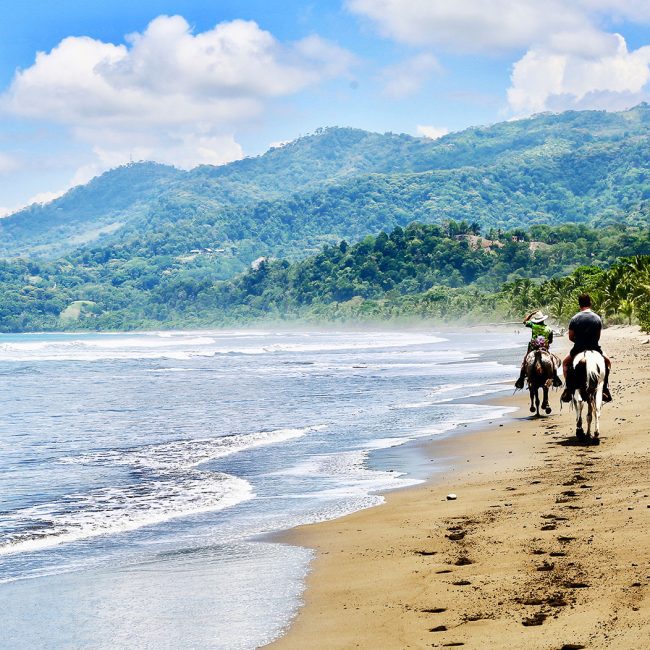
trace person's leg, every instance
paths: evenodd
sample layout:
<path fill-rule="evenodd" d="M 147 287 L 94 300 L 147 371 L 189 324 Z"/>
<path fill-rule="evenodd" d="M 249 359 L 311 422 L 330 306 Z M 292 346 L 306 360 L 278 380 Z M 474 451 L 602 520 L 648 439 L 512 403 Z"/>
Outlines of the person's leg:
<path fill-rule="evenodd" d="M 526 360 L 528 352 L 527 352 L 522 361 L 520 371 L 520 375 L 518 379 L 515 383 L 515 388 L 519 390 L 524 389 L 524 384 L 526 369 Z"/>
<path fill-rule="evenodd" d="M 569 375 L 571 371 L 570 371 L 572 359 L 571 353 L 564 358 L 562 366 L 563 366 L 563 372 L 565 383 L 565 388 L 560 398 L 562 402 L 567 402 L 567 403 L 571 401 L 573 392 L 570 387 Z"/>
<path fill-rule="evenodd" d="M 572 358 L 570 354 L 568 354 L 564 359 L 562 363 L 563 371 L 563 375 L 566 383 Z"/>
<path fill-rule="evenodd" d="M 554 369 L 553 382 L 553 384 L 552 384 L 554 388 L 558 388 L 562 386 L 562 381 L 559 377 L 557 371 L 559 366 Z"/>
<path fill-rule="evenodd" d="M 606 367 L 605 374 L 603 390 L 602 394 L 603 402 L 612 402 L 612 397 L 609 388 L 608 383 L 611 366 L 611 360 L 603 354 L 603 359 L 604 357 Z"/>

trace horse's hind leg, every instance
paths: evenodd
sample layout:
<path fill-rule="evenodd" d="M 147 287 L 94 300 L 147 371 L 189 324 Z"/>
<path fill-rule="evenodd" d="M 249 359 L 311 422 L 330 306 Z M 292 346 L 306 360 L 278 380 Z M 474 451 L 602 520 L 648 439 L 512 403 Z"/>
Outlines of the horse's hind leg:
<path fill-rule="evenodd" d="M 602 402 L 602 390 L 598 390 L 595 397 L 594 404 L 594 414 L 595 428 L 593 436 L 593 444 L 600 444 L 599 431 L 599 425 Z"/>
<path fill-rule="evenodd" d="M 536 397 L 536 391 L 531 387 L 529 388 L 530 398 L 530 409 L 529 409 L 531 413 L 535 413 L 536 410 L 534 404 Z"/>
<path fill-rule="evenodd" d="M 547 415 L 551 413 L 552 411 L 548 399 L 549 387 L 546 385 L 544 385 L 543 390 L 543 401 L 541 406 L 545 411 Z"/>
<path fill-rule="evenodd" d="M 585 439 L 585 434 L 583 429 L 582 416 L 582 412 L 583 404 L 582 400 L 576 400 L 574 397 L 574 405 L 576 412 L 577 421 L 576 422 L 576 437 L 579 439 Z"/>

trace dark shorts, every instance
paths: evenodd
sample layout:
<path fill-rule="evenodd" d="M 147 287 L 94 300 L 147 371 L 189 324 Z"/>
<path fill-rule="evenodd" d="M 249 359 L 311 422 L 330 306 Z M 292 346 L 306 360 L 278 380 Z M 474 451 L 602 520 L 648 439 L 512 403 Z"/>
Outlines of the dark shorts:
<path fill-rule="evenodd" d="M 572 349 L 571 349 L 569 353 L 572 359 L 578 354 L 589 350 L 593 350 L 598 352 L 604 356 L 601 347 L 598 345 L 594 345 L 587 347 L 578 345 L 574 345 Z"/>

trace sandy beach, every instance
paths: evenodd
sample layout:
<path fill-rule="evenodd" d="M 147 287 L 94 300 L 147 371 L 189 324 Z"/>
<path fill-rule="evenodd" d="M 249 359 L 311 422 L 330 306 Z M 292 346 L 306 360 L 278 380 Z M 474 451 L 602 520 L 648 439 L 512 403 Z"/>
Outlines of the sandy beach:
<path fill-rule="evenodd" d="M 615 364 L 610 384 L 615 401 L 603 407 L 600 446 L 579 445 L 574 437 L 575 417 L 566 404 L 560 412 L 559 392 L 552 392 L 553 414 L 536 419 L 529 417 L 527 396 L 522 394 L 500 401 L 519 410 L 487 427 L 430 443 L 430 457 L 446 459 L 451 468 L 419 487 L 388 494 L 386 504 L 344 518 L 291 531 L 285 539 L 289 543 L 316 548 L 317 554 L 307 584 L 304 604 L 286 635 L 273 648 L 408 648 L 441 647 L 546 649 L 596 648 L 639 649 L 650 646 L 650 437 L 650 344 L 637 328 L 614 327 L 603 332 L 602 346 Z M 569 342 L 562 339 L 555 352 L 564 353 Z M 457 500 L 446 500 L 448 493 L 456 493 Z"/>

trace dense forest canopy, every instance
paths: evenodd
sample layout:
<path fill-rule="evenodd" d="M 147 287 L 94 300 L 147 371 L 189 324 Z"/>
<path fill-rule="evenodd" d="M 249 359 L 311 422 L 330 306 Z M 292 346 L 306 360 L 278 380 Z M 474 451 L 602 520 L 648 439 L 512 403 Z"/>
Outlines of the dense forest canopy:
<path fill-rule="evenodd" d="M 453 133 L 434 141 L 405 135 L 369 133 L 358 129 L 328 128 L 258 156 L 219 167 L 201 166 L 187 172 L 152 163 L 135 163 L 110 171 L 47 205 L 35 205 L 0 221 L 0 256 L 54 259 L 83 247 L 110 249 L 123 258 L 160 254 L 181 255 L 198 248 L 224 248 L 219 261 L 221 277 L 228 278 L 262 254 L 295 259 L 317 252 L 324 243 L 360 239 L 366 235 L 416 221 L 440 224 L 447 220 L 478 222 L 482 229 L 527 227 L 537 224 L 583 223 L 593 225 L 650 223 L 650 107 L 644 104 L 625 112 L 586 111 L 551 114 Z"/>
<path fill-rule="evenodd" d="M 196 325 L 206 326 L 263 318 L 299 318 L 330 314 L 332 308 L 346 303 L 379 301 L 386 304 L 401 304 L 396 313 L 421 313 L 407 302 L 417 295 L 492 295 L 530 277 L 546 280 L 564 276 L 579 266 L 596 269 L 614 264 L 622 256 L 650 255 L 650 229 L 624 226 L 593 229 L 583 225 L 542 226 L 508 231 L 494 230 L 482 236 L 477 223 L 447 221 L 442 226 L 413 223 L 348 244 L 345 240 L 324 247 L 315 255 L 296 261 L 260 257 L 247 271 L 227 280 L 219 280 L 218 250 L 198 249 L 190 255 L 163 255 L 128 257 L 111 255 L 112 249 L 82 250 L 55 261 L 19 260 L 0 262 L 0 326 L 3 331 L 14 331 L 69 328 L 118 329 Z M 476 310 L 450 308 L 443 316 L 464 315 Z"/>

